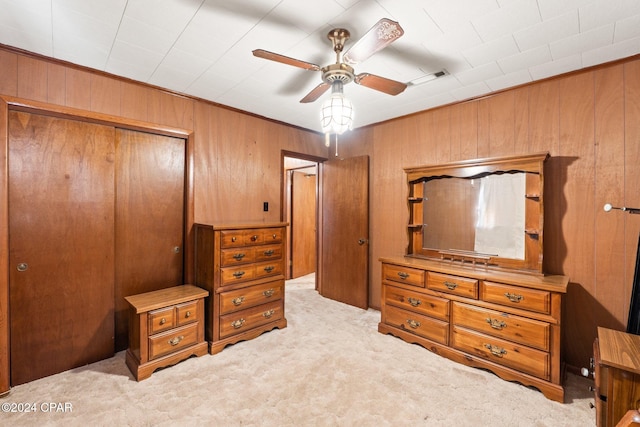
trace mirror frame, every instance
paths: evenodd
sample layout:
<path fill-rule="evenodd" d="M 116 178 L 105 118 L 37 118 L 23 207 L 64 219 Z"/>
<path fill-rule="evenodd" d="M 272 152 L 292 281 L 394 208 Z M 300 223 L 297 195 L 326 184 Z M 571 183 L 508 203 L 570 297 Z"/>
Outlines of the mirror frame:
<path fill-rule="evenodd" d="M 419 258 L 436 259 L 462 265 L 476 266 L 481 265 L 486 268 L 509 269 L 543 275 L 544 181 L 544 165 L 550 154 L 545 152 L 535 154 L 467 160 L 435 165 L 420 166 L 404 168 L 408 186 L 408 206 L 409 212 L 407 256 Z M 436 178 L 451 177 L 468 178 L 499 172 L 526 172 L 525 210 L 525 259 L 516 259 L 487 256 L 469 251 L 453 251 L 423 247 L 424 182 Z"/>

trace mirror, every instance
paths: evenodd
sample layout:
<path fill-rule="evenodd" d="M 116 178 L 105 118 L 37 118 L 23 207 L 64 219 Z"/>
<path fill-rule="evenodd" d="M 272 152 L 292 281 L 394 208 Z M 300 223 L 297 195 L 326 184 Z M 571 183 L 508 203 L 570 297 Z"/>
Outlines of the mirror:
<path fill-rule="evenodd" d="M 440 177 L 424 181 L 423 238 L 423 247 L 428 249 L 456 251 L 467 251 L 490 256 L 524 260 L 525 252 L 525 192 L 526 186 L 525 173 L 516 173 L 494 174 L 468 178 Z"/>
<path fill-rule="evenodd" d="M 541 154 L 474 160 L 405 169 L 409 186 L 409 235 L 408 256 L 432 258 L 450 262 L 480 264 L 485 267 L 518 269 L 538 273 L 542 273 L 543 201 L 543 166 L 549 154 Z"/>

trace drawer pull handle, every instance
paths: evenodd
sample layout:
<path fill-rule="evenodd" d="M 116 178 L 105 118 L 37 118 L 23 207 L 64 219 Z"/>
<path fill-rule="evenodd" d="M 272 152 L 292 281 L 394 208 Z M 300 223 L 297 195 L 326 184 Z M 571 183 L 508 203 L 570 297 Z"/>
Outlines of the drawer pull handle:
<path fill-rule="evenodd" d="M 263 291 L 263 295 L 268 298 L 269 297 L 273 296 L 274 292 L 274 290 L 275 289 L 271 288 L 270 289 Z"/>
<path fill-rule="evenodd" d="M 231 324 L 234 329 L 238 329 L 242 327 L 244 324 L 246 319 L 242 318 L 241 319 L 233 321 Z"/>
<path fill-rule="evenodd" d="M 188 310 L 185 314 L 185 318 L 187 318 L 191 317 L 191 312 L 189 311 Z"/>
<path fill-rule="evenodd" d="M 405 272 L 399 272 L 397 273 L 400 278 L 404 280 L 405 278 L 406 280 L 409 276 L 409 274 Z"/>
<path fill-rule="evenodd" d="M 267 266 L 263 269 L 268 273 L 269 273 L 273 271 L 275 267 L 271 266 Z"/>
<path fill-rule="evenodd" d="M 160 325 L 164 325 L 166 322 L 166 318 L 163 317 L 159 322 Z"/>
<path fill-rule="evenodd" d="M 239 296 L 241 297 L 234 298 L 232 301 L 232 302 L 234 306 L 238 306 L 242 304 L 245 298 L 244 296 Z"/>
<path fill-rule="evenodd" d="M 258 236 L 256 235 L 252 235 L 251 237 L 251 241 L 254 242 L 258 240 Z"/>
<path fill-rule="evenodd" d="M 243 271 L 236 271 L 238 272 L 234 272 L 233 275 L 236 278 L 240 278 L 246 273 Z"/>
<path fill-rule="evenodd" d="M 506 323 L 505 322 L 498 319 L 494 319 L 488 318 L 486 320 L 490 325 L 493 329 L 500 330 L 504 329 L 506 327 Z"/>
<path fill-rule="evenodd" d="M 243 253 L 237 253 L 233 255 L 233 258 L 237 260 L 238 261 L 242 260 L 245 256 L 245 254 Z"/>
<path fill-rule="evenodd" d="M 264 250 L 264 255 L 269 257 L 273 255 L 274 253 L 274 251 L 272 250 L 266 250 L 265 252 Z"/>
<path fill-rule="evenodd" d="M 236 242 L 237 240 L 237 236 L 236 238 L 235 236 L 231 238 L 232 243 L 233 242 Z"/>
<path fill-rule="evenodd" d="M 409 297 L 408 300 L 409 304 L 414 307 L 416 307 L 420 305 L 421 304 L 421 300 Z"/>
<path fill-rule="evenodd" d="M 174 338 L 168 341 L 168 342 L 171 346 L 175 346 L 181 342 L 184 338 L 184 336 L 178 336 Z"/>
<path fill-rule="evenodd" d="M 407 322 L 411 328 L 415 329 L 421 326 L 421 323 L 412 319 L 407 319 Z"/>
<path fill-rule="evenodd" d="M 272 237 L 274 240 L 277 239 L 277 235 L 275 234 L 273 234 Z"/>
<path fill-rule="evenodd" d="M 272 317 L 275 312 L 274 308 L 269 310 L 263 313 L 263 317 L 268 318 Z"/>
<path fill-rule="evenodd" d="M 515 294 L 513 293 L 506 293 L 504 294 L 511 302 L 518 303 L 520 302 L 525 298 L 521 295 Z"/>
<path fill-rule="evenodd" d="M 507 352 L 504 348 L 502 348 L 487 343 L 483 346 L 488 349 L 489 349 L 492 355 L 502 358 Z"/>
<path fill-rule="evenodd" d="M 449 290 L 455 290 L 458 285 L 457 283 L 453 282 L 445 281 L 444 284 Z"/>

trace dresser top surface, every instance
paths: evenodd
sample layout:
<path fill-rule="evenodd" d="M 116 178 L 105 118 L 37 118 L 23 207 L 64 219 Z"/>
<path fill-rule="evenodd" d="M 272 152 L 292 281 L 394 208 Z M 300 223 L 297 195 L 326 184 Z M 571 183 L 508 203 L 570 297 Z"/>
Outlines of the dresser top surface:
<path fill-rule="evenodd" d="M 181 285 L 173 287 L 125 297 L 125 298 L 133 308 L 135 308 L 137 314 L 143 313 L 170 305 L 177 304 L 208 296 L 209 292 L 201 288 L 191 285 Z"/>
<path fill-rule="evenodd" d="M 600 363 L 609 366 L 640 374 L 640 336 L 601 327 L 598 327 L 598 343 L 600 354 Z"/>
<path fill-rule="evenodd" d="M 565 276 L 557 275 L 541 275 L 507 271 L 485 268 L 481 266 L 473 266 L 463 265 L 449 261 L 434 260 L 419 258 L 399 256 L 391 256 L 378 259 L 383 262 L 400 265 L 408 267 L 424 269 L 430 271 L 473 278 L 479 280 L 492 281 L 516 285 L 525 287 L 562 293 L 566 293 L 569 279 Z"/>
<path fill-rule="evenodd" d="M 194 225 L 204 227 L 209 227 L 215 230 L 238 230 L 251 229 L 268 228 L 283 227 L 289 225 L 287 222 L 254 222 L 252 223 L 249 222 L 245 223 L 219 223 L 209 224 L 199 223 Z"/>

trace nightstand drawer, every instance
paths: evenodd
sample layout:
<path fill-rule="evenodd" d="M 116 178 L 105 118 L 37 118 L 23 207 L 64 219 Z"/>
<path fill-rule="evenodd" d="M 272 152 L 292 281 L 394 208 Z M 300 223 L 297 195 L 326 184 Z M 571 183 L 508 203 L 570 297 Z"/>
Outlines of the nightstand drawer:
<path fill-rule="evenodd" d="M 197 301 L 190 302 L 184 303 L 176 306 L 177 316 L 177 325 L 180 326 L 200 320 L 200 314 L 198 310 L 198 306 Z"/>
<path fill-rule="evenodd" d="M 163 308 L 149 312 L 148 317 L 148 326 L 150 335 L 169 329 L 175 326 L 175 311 L 173 306 L 171 307 Z"/>
<path fill-rule="evenodd" d="M 198 323 L 192 323 L 192 324 L 170 330 L 166 332 L 149 337 L 149 361 L 167 354 L 172 353 L 197 343 L 198 341 Z"/>

